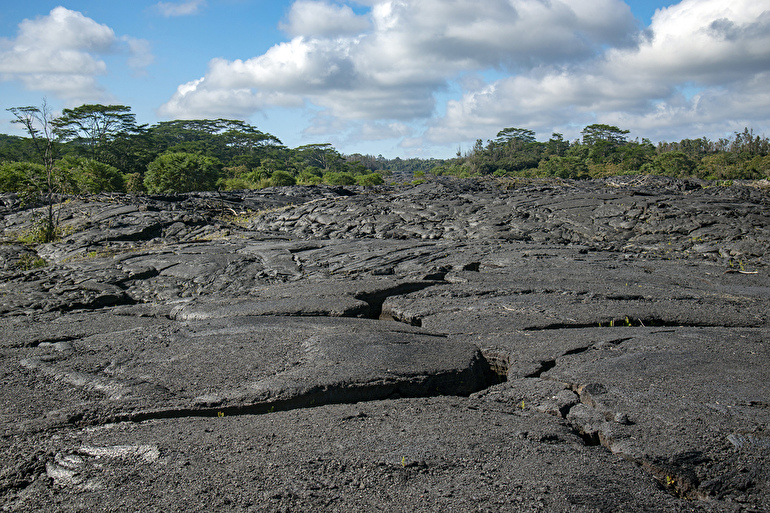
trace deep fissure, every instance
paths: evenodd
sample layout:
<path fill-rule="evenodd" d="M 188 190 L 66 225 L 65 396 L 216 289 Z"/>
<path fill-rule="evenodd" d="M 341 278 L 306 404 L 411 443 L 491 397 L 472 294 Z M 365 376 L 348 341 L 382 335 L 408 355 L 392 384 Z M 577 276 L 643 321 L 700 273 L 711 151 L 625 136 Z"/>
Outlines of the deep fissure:
<path fill-rule="evenodd" d="M 172 408 L 102 416 L 96 415 L 91 416 L 81 413 L 69 418 L 69 422 L 78 425 L 100 425 L 119 422 L 139 422 L 154 420 L 193 417 L 217 417 L 247 415 L 255 415 L 337 404 L 351 404 L 362 402 L 408 398 L 447 396 L 467 397 L 471 394 L 501 383 L 507 381 L 508 359 L 496 353 L 491 353 L 488 358 L 482 352 L 475 366 L 460 372 L 433 374 L 416 381 L 394 381 L 386 383 L 365 383 L 349 385 L 335 385 L 319 387 L 297 396 L 248 404 L 232 405 L 225 404 L 200 407 Z M 467 388 L 467 380 L 476 379 L 478 386 Z"/>
<path fill-rule="evenodd" d="M 423 290 L 438 285 L 447 283 L 442 280 L 435 280 L 405 283 L 392 288 L 386 289 L 373 293 L 359 294 L 354 297 L 365 302 L 369 305 L 369 318 L 375 320 L 395 320 L 401 322 L 405 321 L 394 318 L 390 312 L 383 313 L 383 306 L 386 300 L 391 297 L 404 295 Z M 422 322 L 417 318 L 405 323 L 415 326 L 420 327 Z"/>

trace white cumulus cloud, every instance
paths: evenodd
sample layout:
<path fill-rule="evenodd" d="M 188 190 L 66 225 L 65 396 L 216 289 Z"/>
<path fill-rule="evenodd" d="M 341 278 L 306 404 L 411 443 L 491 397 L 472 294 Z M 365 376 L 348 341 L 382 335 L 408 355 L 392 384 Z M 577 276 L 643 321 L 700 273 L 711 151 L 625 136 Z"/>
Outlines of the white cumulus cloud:
<path fill-rule="evenodd" d="M 112 29 L 85 16 L 81 13 L 57 6 L 46 16 L 25 20 L 20 23 L 16 39 L 0 39 L 0 81 L 20 81 L 27 89 L 50 92 L 58 97 L 73 101 L 96 101 L 106 96 L 96 77 L 107 73 L 107 66 L 101 56 L 127 51 L 129 55 L 129 64 L 140 69 L 153 61 L 147 41 L 131 38 L 118 38 Z"/>
<path fill-rule="evenodd" d="M 770 1 L 744 0 L 725 2 L 718 0 L 684 0 L 678 4 L 657 11 L 648 30 L 636 47 L 611 47 L 600 56 L 566 65 L 553 65 L 510 76 L 466 93 L 459 99 L 448 102 L 445 117 L 435 121 L 426 138 L 435 142 L 449 142 L 463 136 L 466 140 L 473 134 L 490 136 L 502 126 L 521 126 L 548 132 L 553 129 L 570 131 L 570 124 L 605 122 L 631 129 L 641 136 L 673 139 L 740 130 L 744 126 L 767 126 L 770 119 L 770 94 L 760 85 L 770 74 Z"/>
<path fill-rule="evenodd" d="M 288 15 L 288 23 L 281 24 L 281 28 L 292 36 L 317 37 L 331 37 L 361 33 L 369 28 L 370 23 L 366 16 L 357 16 L 350 6 L 309 0 L 300 0 L 293 4 Z"/>
<path fill-rule="evenodd" d="M 282 27 L 294 37 L 289 41 L 275 45 L 265 53 L 246 60 L 212 60 L 206 74 L 191 87 L 178 90 L 159 112 L 168 116 L 182 118 L 193 114 L 186 106 L 202 104 L 194 97 L 201 96 L 210 101 L 218 98 L 222 103 L 209 105 L 214 110 L 232 111 L 227 90 L 250 91 L 254 98 L 250 105 L 255 109 L 265 106 L 261 100 L 275 97 L 284 103 L 287 95 L 328 110 L 332 115 L 347 119 L 386 119 L 402 121 L 427 118 L 436 111 L 435 95 L 462 72 L 497 67 L 519 69 L 594 55 L 605 45 L 624 46 L 634 43 L 636 23 L 627 5 L 619 0 L 544 1 L 538 0 L 490 0 L 480 3 L 474 0 L 388 0 L 357 2 L 371 7 L 366 15 L 357 15 L 347 4 L 300 0 L 293 4 Z M 252 114 L 254 110 L 243 112 L 241 118 Z"/>
<path fill-rule="evenodd" d="M 592 122 L 613 122 L 651 137 L 689 127 L 712 127 L 717 117 L 712 113 L 732 110 L 735 124 L 758 120 L 766 125 L 770 106 L 759 79 L 770 70 L 770 0 L 685 0 L 656 12 L 649 27 L 642 27 L 622 0 L 369 0 L 343 2 L 299 0 L 293 4 L 282 27 L 291 37 L 260 55 L 241 60 L 213 59 L 202 77 L 179 88 L 159 112 L 171 118 L 189 118 L 204 112 L 233 115 L 245 119 L 260 110 L 292 104 L 321 111 L 303 131 L 315 134 L 351 126 L 363 141 L 381 133 L 386 137 L 409 137 L 408 144 L 448 144 L 491 136 L 506 126 L 526 127 L 546 136 L 554 130 L 573 134 Z M 409 124 L 410 134 L 382 128 Z M 416 124 L 422 124 L 423 136 L 415 133 Z"/>

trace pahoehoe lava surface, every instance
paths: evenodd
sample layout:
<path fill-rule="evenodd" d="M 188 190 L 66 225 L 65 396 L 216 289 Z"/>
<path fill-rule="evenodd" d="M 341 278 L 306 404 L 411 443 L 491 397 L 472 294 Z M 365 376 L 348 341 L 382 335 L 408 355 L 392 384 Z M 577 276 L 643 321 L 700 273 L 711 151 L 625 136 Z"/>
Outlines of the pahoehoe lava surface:
<path fill-rule="evenodd" d="M 639 175 L 584 182 L 432 180 L 422 184 L 369 188 L 317 186 L 169 196 L 100 195 L 67 199 L 60 207 L 63 240 L 30 247 L 19 242 L 34 225 L 37 212 L 12 195 L 0 195 L 3 243 L 0 247 L 0 510 L 5 511 L 565 511 L 654 511 L 761 512 L 770 504 L 770 348 L 770 183 L 720 185 Z"/>

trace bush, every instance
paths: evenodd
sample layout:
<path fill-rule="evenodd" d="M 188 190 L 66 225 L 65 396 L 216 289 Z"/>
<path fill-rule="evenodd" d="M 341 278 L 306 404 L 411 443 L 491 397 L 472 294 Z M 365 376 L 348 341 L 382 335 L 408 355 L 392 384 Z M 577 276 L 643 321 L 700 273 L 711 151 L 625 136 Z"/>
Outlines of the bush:
<path fill-rule="evenodd" d="M 126 192 L 137 194 L 145 193 L 145 189 L 143 181 L 143 176 L 139 173 L 130 173 L 125 175 L 124 176 L 124 180 Z"/>
<path fill-rule="evenodd" d="M 125 184 L 123 176 L 117 168 L 92 159 L 72 157 L 66 157 L 57 162 L 57 165 L 69 179 L 71 192 L 82 193 L 119 192 L 125 191 Z"/>
<path fill-rule="evenodd" d="M 673 177 L 685 177 L 692 176 L 698 164 L 689 156 L 685 153 L 680 151 L 671 151 L 656 156 L 653 160 L 650 166 L 654 174 L 660 174 Z"/>
<path fill-rule="evenodd" d="M 744 169 L 749 173 L 753 174 L 757 178 L 770 178 L 770 155 L 765 156 L 756 156 L 752 159 L 744 163 Z"/>
<path fill-rule="evenodd" d="M 274 172 L 270 178 L 270 186 L 291 186 L 296 184 L 296 179 L 288 172 L 279 170 Z"/>
<path fill-rule="evenodd" d="M 237 177 L 233 178 L 220 178 L 217 182 L 217 188 L 224 191 L 255 189 L 254 183 L 242 177 Z"/>
<path fill-rule="evenodd" d="M 697 168 L 697 173 L 699 177 L 714 180 L 732 179 L 736 178 L 738 166 L 737 165 L 737 159 L 735 155 L 731 153 L 717 153 L 712 155 L 708 155 L 702 158 L 700 163 Z"/>
<path fill-rule="evenodd" d="M 26 162 L 8 162 L 0 165 L 0 192 L 23 192 L 34 187 L 34 184 L 41 182 L 45 176 L 45 166 Z"/>
<path fill-rule="evenodd" d="M 307 167 L 299 173 L 297 179 L 297 183 L 303 185 L 316 185 L 322 182 L 322 175 L 321 171 L 317 168 L 311 167 Z"/>
<path fill-rule="evenodd" d="M 588 167 L 583 159 L 571 156 L 567 157 L 552 156 L 545 160 L 540 160 L 538 167 L 538 174 L 547 177 L 556 177 L 566 179 L 572 179 L 587 178 L 589 172 Z"/>
<path fill-rule="evenodd" d="M 216 184 L 222 165 L 218 159 L 192 153 L 179 152 L 162 154 L 148 165 L 148 169 L 144 179 L 144 185 L 149 193 L 171 193 L 213 190 Z"/>
<path fill-rule="evenodd" d="M 357 185 L 364 186 L 371 186 L 380 185 L 384 183 L 382 176 L 377 173 L 372 173 L 370 174 L 362 175 L 355 178 Z"/>
<path fill-rule="evenodd" d="M 323 182 L 329 185 L 356 185 L 356 179 L 352 174 L 344 172 L 329 172 L 323 175 Z"/>

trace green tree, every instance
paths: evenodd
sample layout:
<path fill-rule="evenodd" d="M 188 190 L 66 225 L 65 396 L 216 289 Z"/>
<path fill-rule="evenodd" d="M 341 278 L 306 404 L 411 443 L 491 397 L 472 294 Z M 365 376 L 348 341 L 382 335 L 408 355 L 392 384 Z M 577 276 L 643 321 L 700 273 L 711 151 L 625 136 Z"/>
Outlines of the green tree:
<path fill-rule="evenodd" d="M 146 192 L 143 181 L 143 177 L 141 173 L 129 173 L 124 175 L 124 179 L 126 192 L 136 194 L 140 194 Z"/>
<path fill-rule="evenodd" d="M 566 154 L 569 149 L 570 145 L 569 141 L 564 140 L 563 134 L 554 132 L 549 140 L 546 144 L 547 152 L 548 154 L 557 156 L 561 157 L 566 156 Z"/>
<path fill-rule="evenodd" d="M 739 178 L 737 171 L 739 167 L 738 163 L 738 159 L 735 154 L 727 152 L 720 152 L 704 157 L 698 165 L 697 170 L 698 176 L 707 179 L 718 180 Z"/>
<path fill-rule="evenodd" d="M 270 157 L 275 158 L 286 151 L 280 140 L 275 136 L 261 132 L 257 128 L 238 120 L 216 119 L 214 120 L 181 120 L 162 122 L 150 127 L 151 136 L 161 152 L 176 152 L 199 153 L 216 158 L 229 166 L 245 165 L 250 168 L 262 166 L 262 160 Z M 286 159 L 277 157 L 278 162 Z"/>
<path fill-rule="evenodd" d="M 29 138 L 0 134 L 0 162 L 10 162 L 33 161 L 36 157 L 36 152 Z"/>
<path fill-rule="evenodd" d="M 757 155 L 750 160 L 744 162 L 743 166 L 747 174 L 750 174 L 757 178 L 770 178 L 770 155 L 762 156 Z"/>
<path fill-rule="evenodd" d="M 70 140 L 86 149 L 86 153 L 94 160 L 105 161 L 107 152 L 106 145 L 121 135 L 133 133 L 137 129 L 135 115 L 130 113 L 131 108 L 127 106 L 116 105 L 86 104 L 73 109 L 64 109 L 61 116 L 55 120 L 54 127 L 58 135 L 64 140 Z"/>
<path fill-rule="evenodd" d="M 337 171 L 343 161 L 342 157 L 333 147 L 330 143 L 323 143 L 321 144 L 311 144 L 298 147 L 294 151 L 304 164 L 303 168 L 308 166 L 317 168 L 326 171 Z"/>
<path fill-rule="evenodd" d="M 627 130 L 623 130 L 615 126 L 604 124 L 593 124 L 585 127 L 581 132 L 583 136 L 583 143 L 590 146 L 602 141 L 616 146 L 624 144 L 628 141 L 625 136 L 630 132 Z"/>
<path fill-rule="evenodd" d="M 537 132 L 527 129 L 518 128 L 508 127 L 510 128 L 505 128 L 497 133 L 497 136 L 494 142 L 498 144 L 509 144 L 512 142 L 517 142 L 523 144 L 536 142 L 535 136 Z"/>
<path fill-rule="evenodd" d="M 322 173 L 319 169 L 312 167 L 307 167 L 306 169 L 302 170 L 299 174 L 297 178 L 297 183 L 304 185 L 315 185 L 321 183 L 322 179 Z"/>
<path fill-rule="evenodd" d="M 144 182 L 147 192 L 152 193 L 172 193 L 213 190 L 216 184 L 222 165 L 220 161 L 214 158 L 192 153 L 180 153 L 166 153 L 161 155 L 148 165 L 148 169 L 145 175 Z"/>
<path fill-rule="evenodd" d="M 680 151 L 671 151 L 659 155 L 654 158 L 650 166 L 651 170 L 656 174 L 661 174 L 674 177 L 687 177 L 692 175 L 698 163 L 685 153 Z"/>
<path fill-rule="evenodd" d="M 561 157 L 555 155 L 540 161 L 538 167 L 539 174 L 567 179 L 576 179 L 585 178 L 589 177 L 588 168 L 584 160 L 576 157 Z"/>
<path fill-rule="evenodd" d="M 767 155 L 770 151 L 770 142 L 767 137 L 762 137 L 755 135 L 753 130 L 746 127 L 743 132 L 736 132 L 733 141 L 730 146 L 730 151 L 744 158 L 751 158 L 758 155 Z"/>
<path fill-rule="evenodd" d="M 101 148 L 103 152 L 101 161 L 117 168 L 126 174 L 138 173 L 143 174 L 148 164 L 162 152 L 153 140 L 150 130 L 144 125 L 135 127 L 131 132 L 118 133 L 111 141 Z"/>

